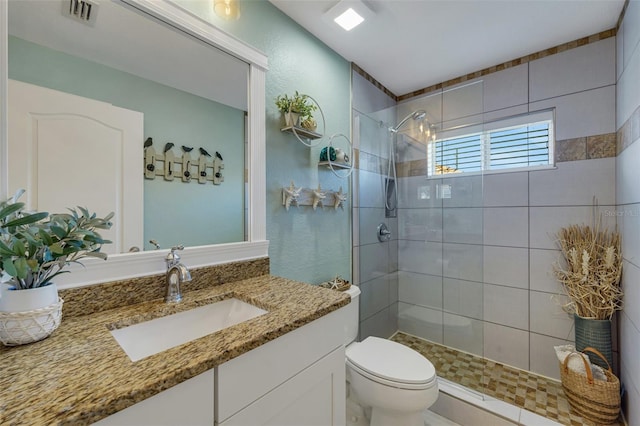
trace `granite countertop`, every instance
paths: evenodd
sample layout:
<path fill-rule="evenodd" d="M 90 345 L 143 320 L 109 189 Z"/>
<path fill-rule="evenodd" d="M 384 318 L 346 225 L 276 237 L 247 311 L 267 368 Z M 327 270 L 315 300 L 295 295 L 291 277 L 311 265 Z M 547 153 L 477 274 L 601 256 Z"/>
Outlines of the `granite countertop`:
<path fill-rule="evenodd" d="M 255 348 L 347 304 L 350 298 L 345 294 L 270 275 L 256 277 L 183 293 L 183 301 L 176 305 L 167 305 L 161 299 L 85 315 L 63 319 L 60 327 L 48 338 L 36 343 L 11 348 L 0 345 L 0 424 L 89 424 L 132 405 Z M 227 298 L 236 297 L 268 310 L 266 314 L 133 363 L 111 335 L 109 329 L 154 318 Z"/>

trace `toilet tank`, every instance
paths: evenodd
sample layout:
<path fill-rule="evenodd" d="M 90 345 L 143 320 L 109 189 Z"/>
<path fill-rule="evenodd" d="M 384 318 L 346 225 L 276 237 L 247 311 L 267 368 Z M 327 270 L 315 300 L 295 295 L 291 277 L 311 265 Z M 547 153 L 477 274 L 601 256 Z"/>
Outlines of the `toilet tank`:
<path fill-rule="evenodd" d="M 352 285 L 349 289 L 345 291 L 351 298 L 351 302 L 345 307 L 342 309 L 347 309 L 347 320 L 344 327 L 344 344 L 346 346 L 357 340 L 359 321 L 359 297 L 361 292 L 358 286 Z"/>

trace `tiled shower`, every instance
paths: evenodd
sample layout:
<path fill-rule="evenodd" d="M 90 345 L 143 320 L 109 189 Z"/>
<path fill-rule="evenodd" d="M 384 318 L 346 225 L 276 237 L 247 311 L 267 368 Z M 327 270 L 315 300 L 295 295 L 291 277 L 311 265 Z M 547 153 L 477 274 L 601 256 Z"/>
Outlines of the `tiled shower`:
<path fill-rule="evenodd" d="M 561 310 L 560 289 L 552 274 L 552 266 L 559 255 L 552 235 L 562 226 L 590 221 L 594 196 L 607 225 L 615 224 L 616 137 L 615 106 L 616 79 L 615 38 L 608 38 L 508 67 L 479 78 L 398 103 L 357 72 L 353 72 L 353 138 L 358 151 L 357 171 L 353 178 L 354 282 L 362 286 L 360 338 L 370 335 L 389 337 L 397 330 L 553 378 L 560 377 L 552 346 L 573 341 L 573 319 Z M 397 218 L 385 218 L 383 186 L 388 167 L 389 127 L 416 109 L 425 109 L 440 132 L 481 128 L 494 120 L 540 111 L 551 111 L 554 115 L 556 147 L 556 166 L 511 172 L 428 177 L 426 149 L 406 136 L 416 137 L 410 124 L 403 128 L 396 146 L 398 203 Z M 381 243 L 376 240 L 376 226 L 385 221 L 393 232 L 393 240 Z"/>

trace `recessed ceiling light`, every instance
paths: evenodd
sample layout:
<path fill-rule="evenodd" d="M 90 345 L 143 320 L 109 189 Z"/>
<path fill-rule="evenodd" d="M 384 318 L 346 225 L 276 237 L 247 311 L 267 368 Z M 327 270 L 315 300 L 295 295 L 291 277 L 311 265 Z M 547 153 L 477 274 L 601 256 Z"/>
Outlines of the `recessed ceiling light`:
<path fill-rule="evenodd" d="M 341 0 L 322 15 L 324 21 L 331 25 L 337 24 L 347 31 L 351 30 L 366 20 L 368 21 L 375 16 L 372 10 L 360 0 Z"/>
<path fill-rule="evenodd" d="M 349 31 L 364 21 L 364 18 L 360 15 L 352 8 L 349 8 L 333 20 L 340 26 L 347 31 Z"/>

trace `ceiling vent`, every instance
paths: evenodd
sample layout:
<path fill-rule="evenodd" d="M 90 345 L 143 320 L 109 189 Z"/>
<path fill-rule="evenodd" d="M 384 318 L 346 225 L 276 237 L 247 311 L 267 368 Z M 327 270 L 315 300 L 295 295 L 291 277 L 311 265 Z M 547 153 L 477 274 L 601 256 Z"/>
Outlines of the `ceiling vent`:
<path fill-rule="evenodd" d="M 98 4 L 95 2 L 87 0 L 69 0 L 63 2 L 63 14 L 77 21 L 93 26 L 95 23 L 98 8 Z"/>

